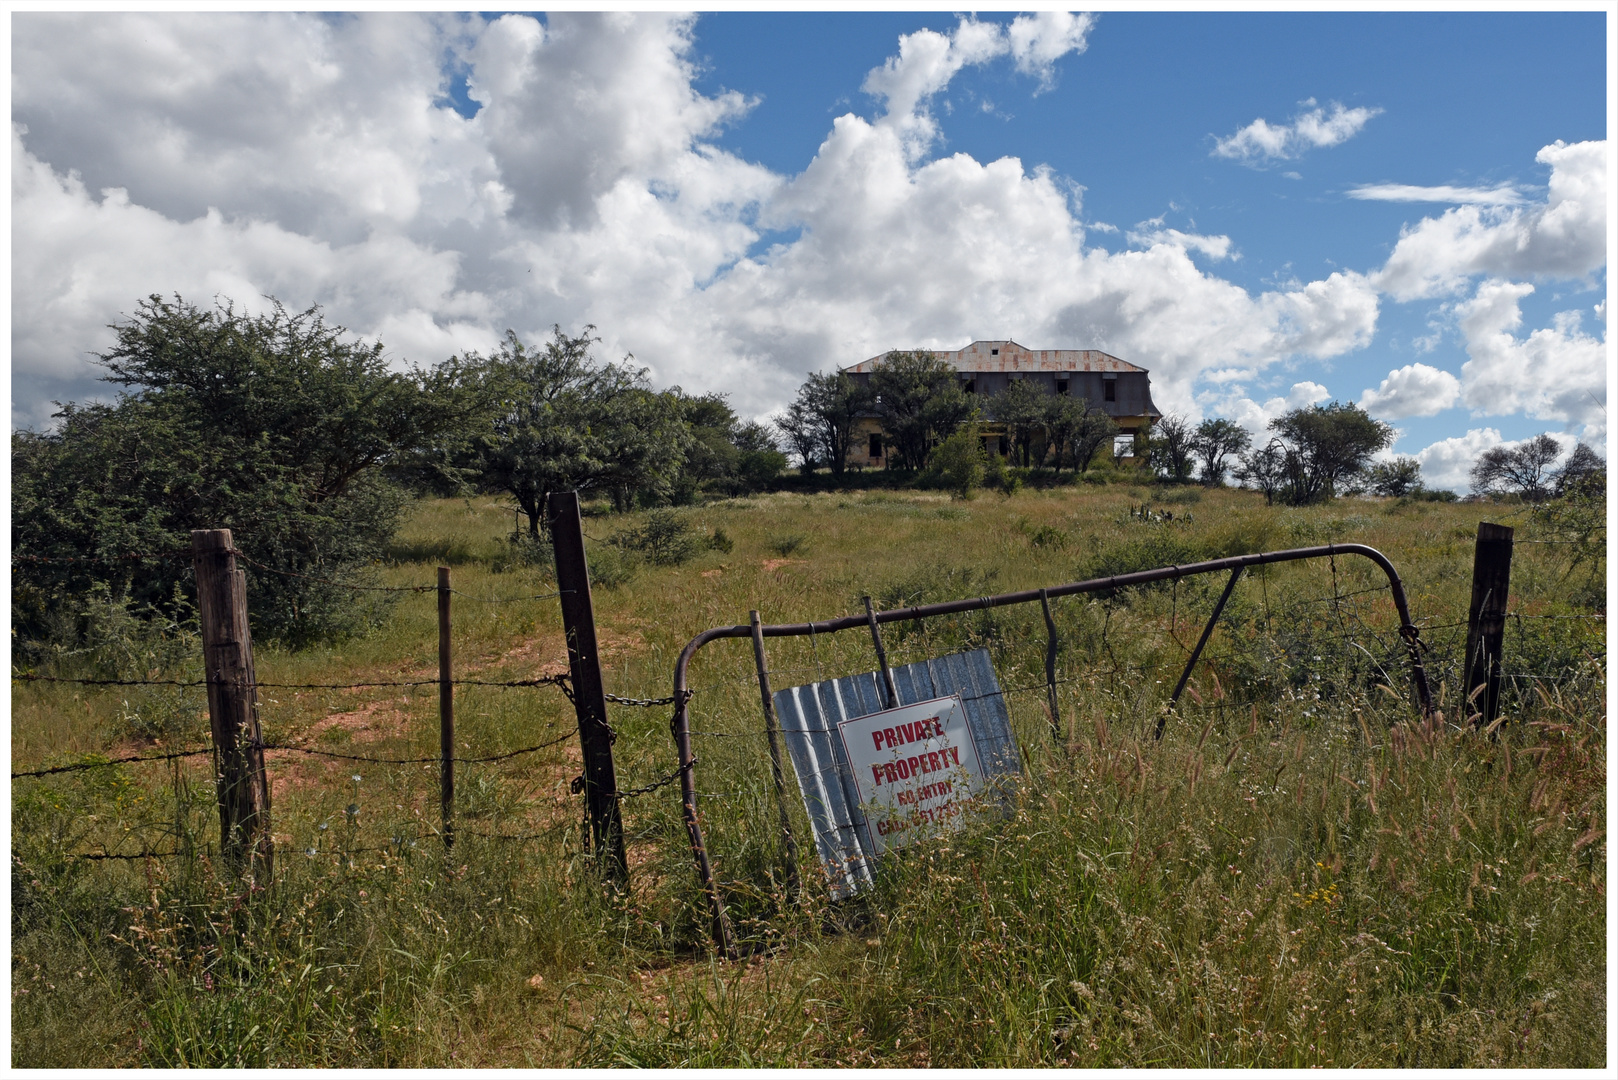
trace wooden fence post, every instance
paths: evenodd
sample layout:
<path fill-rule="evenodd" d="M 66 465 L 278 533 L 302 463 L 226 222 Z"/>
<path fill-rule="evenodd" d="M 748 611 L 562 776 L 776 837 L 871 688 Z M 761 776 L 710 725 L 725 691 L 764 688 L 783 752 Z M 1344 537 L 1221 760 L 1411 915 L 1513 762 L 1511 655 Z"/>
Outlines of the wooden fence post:
<path fill-rule="evenodd" d="M 1481 521 L 1477 529 L 1471 603 L 1469 613 L 1465 669 L 1466 673 L 1463 715 L 1478 714 L 1478 726 L 1488 726 L 1498 717 L 1502 670 L 1502 653 L 1514 534 L 1511 527 Z"/>
<path fill-rule="evenodd" d="M 454 839 L 453 809 L 454 793 L 454 721 L 451 642 L 451 602 L 450 571 L 449 567 L 438 567 L 439 682 L 441 773 L 441 830 L 446 850 L 453 846 Z"/>
<path fill-rule="evenodd" d="M 191 534 L 211 729 L 217 759 L 216 788 L 221 824 L 221 849 L 232 868 L 252 878 L 260 868 L 267 879 L 274 868 L 270 815 L 270 793 L 265 771 L 263 746 L 256 708 L 256 683 L 248 622 L 244 572 L 237 567 L 230 529 L 193 530 Z"/>
<path fill-rule="evenodd" d="M 577 492 L 556 492 L 547 497 L 547 517 L 553 547 L 575 707 L 583 752 L 583 789 L 588 809 L 595 852 L 609 878 L 622 883 L 629 878 L 611 744 L 613 736 L 608 721 Z"/>

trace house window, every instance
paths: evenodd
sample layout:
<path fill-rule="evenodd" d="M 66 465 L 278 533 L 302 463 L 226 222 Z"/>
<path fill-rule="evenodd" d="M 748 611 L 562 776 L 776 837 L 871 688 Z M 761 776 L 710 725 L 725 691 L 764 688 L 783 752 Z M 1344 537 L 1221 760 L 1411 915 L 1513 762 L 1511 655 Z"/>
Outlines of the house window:
<path fill-rule="evenodd" d="M 882 457 L 883 451 L 882 437 L 879 433 L 874 433 L 869 436 L 869 456 L 873 458 L 878 458 Z"/>
<path fill-rule="evenodd" d="M 995 356 L 999 355 L 999 349 L 994 347 L 991 351 L 991 355 Z"/>
<path fill-rule="evenodd" d="M 1007 435 L 1000 435 L 998 439 L 998 452 L 1000 456 L 1004 457 L 1008 455 L 1009 451 L 1009 440 Z"/>
<path fill-rule="evenodd" d="M 1062 378 L 1056 380 L 1056 393 L 1059 395 L 1067 395 L 1069 392 L 1069 379 Z"/>
<path fill-rule="evenodd" d="M 975 394 L 975 379 L 967 379 L 964 384 L 964 392 L 968 394 Z"/>
<path fill-rule="evenodd" d="M 1106 380 L 1104 383 L 1104 402 L 1116 402 L 1116 380 Z"/>

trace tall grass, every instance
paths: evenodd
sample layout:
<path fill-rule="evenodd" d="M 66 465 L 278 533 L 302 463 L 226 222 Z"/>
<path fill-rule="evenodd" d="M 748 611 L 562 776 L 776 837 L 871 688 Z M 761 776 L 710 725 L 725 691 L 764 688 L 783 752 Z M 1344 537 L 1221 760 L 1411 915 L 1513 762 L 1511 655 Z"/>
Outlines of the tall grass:
<path fill-rule="evenodd" d="M 1117 485 L 988 495 L 966 504 L 922 492 L 755 496 L 690 511 L 692 527 L 733 541 L 595 593 L 609 691 L 660 697 L 682 643 L 706 626 L 744 622 L 751 607 L 779 623 L 892 605 L 1050 584 L 1175 553 L 1169 562 L 1336 539 L 1379 546 L 1405 576 L 1445 719 L 1416 724 L 1393 612 L 1374 568 L 1348 560 L 1253 571 L 1239 588 L 1163 741 L 1149 737 L 1222 579 L 1060 601 L 1062 741 L 1053 745 L 1043 705 L 1044 621 L 1036 609 L 1009 609 L 885 629 L 893 663 L 980 645 L 993 654 L 1026 761 L 1014 816 L 888 857 L 872 895 L 833 905 L 818 886 L 801 805 L 790 792 L 805 890 L 788 893 L 748 648 L 720 641 L 692 665 L 700 801 L 711 854 L 748 958 L 716 962 L 673 786 L 624 802 L 632 884 L 621 893 L 602 886 L 581 840 L 574 745 L 460 773 L 457 844 L 447 853 L 436 833 L 436 769 L 271 756 L 278 861 L 273 881 L 246 892 L 219 864 L 206 759 L 13 781 L 13 1063 L 20 1065 L 1168 1065 L 1595 1066 L 1605 1050 L 1605 634 L 1557 546 L 1518 547 L 1511 608 L 1523 617 L 1509 628 L 1507 719 L 1490 733 L 1471 729 L 1458 690 L 1474 526 L 1499 507 L 1352 502 L 1280 513 L 1244 493 L 1212 491 L 1169 521 L 1131 515 L 1154 491 Z M 477 603 L 552 591 L 542 560 L 513 558 L 509 511 L 486 499 L 422 503 L 381 574 L 392 585 L 429 584 L 436 564 L 453 566 L 458 673 L 492 679 L 530 677 L 565 660 L 555 602 Z M 207 730 L 200 694 L 166 688 L 13 685 L 13 768 L 199 744 Z M 261 691 L 267 736 L 360 755 L 415 758 L 437 752 L 436 697 L 416 690 Z M 404 595 L 380 630 L 335 648 L 258 656 L 264 682 L 429 678 L 437 667 L 433 596 Z M 469 757 L 565 734 L 572 712 L 556 691 L 461 687 L 457 731 Z M 673 763 L 664 710 L 613 709 L 619 784 L 636 788 L 668 775 Z M 873 667 L 868 636 L 770 640 L 776 687 Z M 129 649 L 112 633 L 102 656 L 58 658 L 57 674 L 95 663 L 189 672 L 183 650 Z M 644 524 L 630 515 L 587 518 L 586 532 L 603 541 Z M 70 852 L 179 852 L 147 860 L 85 861 Z"/>

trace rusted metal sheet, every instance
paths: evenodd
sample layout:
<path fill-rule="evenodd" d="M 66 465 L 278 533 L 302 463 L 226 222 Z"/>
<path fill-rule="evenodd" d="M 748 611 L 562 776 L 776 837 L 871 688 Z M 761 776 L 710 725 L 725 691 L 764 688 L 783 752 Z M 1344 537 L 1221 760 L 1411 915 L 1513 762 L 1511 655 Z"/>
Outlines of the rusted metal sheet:
<path fill-rule="evenodd" d="M 963 372 L 1001 373 L 1048 372 L 1143 373 L 1147 370 L 1099 350 L 1077 349 L 1031 350 L 1009 341 L 977 341 L 959 350 L 933 350 L 935 355 Z M 841 370 L 851 374 L 867 374 L 887 356 L 887 352 Z"/>
<path fill-rule="evenodd" d="M 774 705 L 803 796 L 818 853 L 834 898 L 848 897 L 871 882 L 876 850 L 837 725 L 843 721 L 885 711 L 889 705 L 880 672 L 873 672 L 780 690 L 774 694 Z M 955 695 L 960 697 L 984 776 L 990 780 L 1020 773 L 1020 758 L 1001 691 L 986 649 L 917 662 L 891 670 L 900 706 Z"/>

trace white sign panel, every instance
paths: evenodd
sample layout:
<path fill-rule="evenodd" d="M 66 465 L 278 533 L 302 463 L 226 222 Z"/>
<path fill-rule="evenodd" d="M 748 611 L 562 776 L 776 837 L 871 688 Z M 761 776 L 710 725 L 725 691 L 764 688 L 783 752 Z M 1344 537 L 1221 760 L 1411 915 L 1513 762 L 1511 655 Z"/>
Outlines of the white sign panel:
<path fill-rule="evenodd" d="M 866 815 L 874 854 L 959 828 L 972 797 L 984 787 L 983 772 L 959 695 L 929 700 L 840 722 L 838 728 Z"/>

